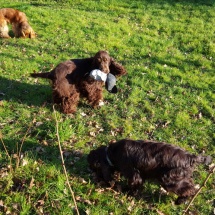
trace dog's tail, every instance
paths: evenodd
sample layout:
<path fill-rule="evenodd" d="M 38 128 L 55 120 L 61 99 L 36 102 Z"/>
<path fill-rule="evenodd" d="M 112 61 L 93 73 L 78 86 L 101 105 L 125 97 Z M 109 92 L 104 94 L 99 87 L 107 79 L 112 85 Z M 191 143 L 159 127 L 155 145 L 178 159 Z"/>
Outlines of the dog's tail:
<path fill-rule="evenodd" d="M 39 77 L 40 78 L 52 79 L 52 76 L 50 72 L 45 72 L 43 73 L 31 73 L 30 76 L 35 78 Z"/>
<path fill-rule="evenodd" d="M 196 162 L 199 163 L 206 164 L 207 165 L 211 163 L 212 161 L 212 157 L 210 156 L 202 156 L 200 155 L 196 157 Z"/>

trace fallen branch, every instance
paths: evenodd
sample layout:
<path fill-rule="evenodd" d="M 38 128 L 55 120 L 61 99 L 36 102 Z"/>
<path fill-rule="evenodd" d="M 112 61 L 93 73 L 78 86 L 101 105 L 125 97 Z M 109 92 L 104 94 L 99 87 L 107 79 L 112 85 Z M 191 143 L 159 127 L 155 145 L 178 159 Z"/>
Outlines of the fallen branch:
<path fill-rule="evenodd" d="M 79 212 L 76 201 L 74 193 L 71 187 L 69 182 L 69 178 L 67 172 L 64 161 L 63 154 L 60 141 L 58 125 L 58 122 L 55 109 L 54 106 L 53 104 L 53 107 L 54 113 L 56 124 L 56 133 L 58 141 L 58 145 L 60 153 L 62 164 L 65 176 L 66 176 L 66 180 L 70 191 L 72 196 L 75 207 L 75 209 L 77 213 L 77 215 L 80 215 Z"/>
<path fill-rule="evenodd" d="M 33 120 L 30 124 L 23 138 L 22 139 L 21 144 L 19 150 L 17 145 L 17 149 L 18 155 L 16 166 L 17 169 L 20 163 L 21 157 L 21 153 L 23 145 L 27 136 L 27 135 L 32 127 L 34 122 L 35 122 L 35 119 L 33 119 Z"/>
<path fill-rule="evenodd" d="M 204 187 L 205 187 L 207 182 L 211 176 L 215 171 L 215 165 L 214 165 L 209 172 L 208 176 L 207 177 L 200 188 L 198 190 L 189 203 L 182 215 L 185 215 L 189 209 L 195 198 L 196 198 L 203 188 Z"/>

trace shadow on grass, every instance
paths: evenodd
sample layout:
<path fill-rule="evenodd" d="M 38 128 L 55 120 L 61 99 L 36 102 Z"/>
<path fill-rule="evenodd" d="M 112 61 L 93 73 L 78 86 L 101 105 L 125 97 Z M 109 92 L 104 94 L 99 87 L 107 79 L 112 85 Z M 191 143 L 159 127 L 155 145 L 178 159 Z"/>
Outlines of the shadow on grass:
<path fill-rule="evenodd" d="M 187 0 L 189 1 L 185 0 L 166 0 L 162 1 L 158 0 L 139 0 L 139 2 L 144 2 L 148 4 L 155 4 L 155 3 L 163 5 L 165 3 L 172 5 L 175 5 L 177 3 L 181 4 L 197 6 L 198 5 L 204 5 L 211 6 L 215 3 L 214 2 L 213 0 Z"/>
<path fill-rule="evenodd" d="M 211 6 L 215 3 L 214 2 L 213 0 L 181 0 L 166 0 L 162 1 L 158 0 L 139 0 L 135 2 L 139 3 L 137 2 L 144 4 L 159 4 L 163 5 L 165 3 L 172 5 L 175 5 L 177 3 L 188 5 L 188 4 L 193 5 L 206 5 Z M 76 4 L 80 5 L 80 1 L 76 1 L 72 0 L 68 1 L 66 0 L 62 0 L 60 3 L 60 6 L 62 4 Z M 34 6 L 47 6 L 51 4 L 47 3 L 40 3 L 34 2 L 30 4 Z M 128 0 L 124 2 L 126 2 L 130 5 L 132 5 L 130 0 Z M 58 5 L 59 3 L 58 1 L 57 1 L 56 2 Z M 109 3 L 109 1 L 106 2 Z"/>
<path fill-rule="evenodd" d="M 39 163 L 56 167 L 56 169 L 62 169 L 63 171 L 62 165 L 59 148 L 58 149 L 58 145 L 53 145 L 53 143 L 49 143 L 49 145 L 45 145 L 37 141 L 33 141 L 25 140 L 22 146 L 21 153 L 22 154 L 24 159 L 27 155 L 27 157 Z M 81 177 L 87 180 L 88 180 L 85 175 L 89 173 L 87 161 L 87 155 L 82 152 L 81 150 L 69 149 L 68 150 L 61 146 L 62 148 L 64 160 L 68 174 L 77 177 Z M 9 139 L 3 139 L 4 144 L 6 147 L 9 155 L 16 158 L 16 155 L 18 155 L 19 150 L 21 146 L 21 140 L 16 138 L 14 138 Z M 7 165 L 7 160 L 5 160 L 2 156 L 1 165 L 1 166 L 6 165 Z M 5 150 L 1 142 L 0 143 L 0 148 L 1 152 L 5 152 Z"/>
<path fill-rule="evenodd" d="M 127 5 L 123 5 L 124 8 L 132 8 L 134 9 L 139 7 L 139 4 L 146 5 L 150 5 L 148 4 L 155 5 L 161 5 L 161 6 L 165 4 L 173 5 L 180 4 L 186 6 L 190 5 L 190 6 L 194 7 L 203 6 L 213 6 L 214 4 L 214 0 L 180 0 L 162 0 L 164 1 L 156 0 L 138 0 L 133 3 L 132 4 L 130 0 L 126 0 L 122 3 L 127 3 Z M 93 8 L 89 8 L 89 3 L 88 6 L 84 5 L 88 2 L 84 3 L 80 3 L 80 1 L 76 0 L 71 0 L 67 1 L 65 0 L 49 2 L 43 2 L 35 0 L 36 1 L 30 2 L 28 7 L 32 6 L 35 7 L 46 7 L 59 8 L 60 6 L 69 5 L 73 7 L 73 9 L 77 9 L 87 11 L 92 10 L 101 11 L 106 11 L 106 9 L 101 7 L 100 10 L 99 9 L 94 7 L 94 4 L 92 4 Z M 27 5 L 23 6 L 23 4 L 16 4 L 16 8 L 22 10 L 24 10 L 26 6 Z M 101 4 L 106 4 L 108 8 L 109 3 L 110 5 L 109 1 L 105 1 Z M 122 4 L 119 0 L 118 4 L 122 6 Z"/>
<path fill-rule="evenodd" d="M 26 105 L 31 106 L 31 105 L 36 106 L 40 106 L 45 102 L 52 102 L 52 94 L 51 87 L 48 85 L 36 85 L 27 83 L 23 83 L 23 81 L 21 80 L 11 80 L 0 76 L 0 100 L 4 100 L 9 101 L 26 104 Z"/>
<path fill-rule="evenodd" d="M 50 85 L 49 85 L 47 80 L 47 85 L 40 84 L 38 83 L 34 84 L 24 83 L 22 79 L 18 80 L 11 80 L 0 76 L 0 101 L 2 101 L 15 102 L 20 104 L 24 104 L 28 106 L 42 107 L 48 103 L 48 108 L 52 110 L 52 106 L 53 102 L 52 97 L 52 89 Z M 78 104 L 78 108 L 86 108 L 90 110 L 93 110 L 91 106 L 86 102 L 82 99 L 81 99 Z M 56 109 L 60 111 L 59 106 L 58 105 Z"/>
<path fill-rule="evenodd" d="M 9 192 L 14 195 L 21 195 L 26 196 L 31 195 L 33 199 L 36 195 L 37 200 L 45 197 L 44 196 L 48 191 L 46 190 L 53 189 L 48 193 L 54 196 L 59 193 L 63 192 L 64 187 L 60 186 L 59 184 L 63 177 L 64 173 L 59 151 L 58 146 L 51 143 L 47 146 L 45 146 L 36 141 L 32 141 L 26 140 L 23 145 L 21 152 L 22 154 L 22 158 L 20 161 L 18 170 L 16 169 L 17 157 L 19 149 L 17 151 L 17 145 L 21 146 L 21 141 L 17 138 L 7 138 L 9 139 L 4 139 L 4 143 L 10 156 L 12 160 L 13 171 L 10 180 L 10 186 L 7 185 L 9 184 L 8 179 L 2 178 L 1 183 L 1 189 L 4 196 Z M 79 189 L 82 183 L 78 180 L 83 180 L 88 181 L 88 173 L 85 155 L 76 150 L 72 150 L 66 153 L 64 150 L 64 156 L 65 164 L 69 178 L 69 180 L 75 180 L 80 186 L 78 185 Z M 0 177 L 10 171 L 9 170 L 8 166 L 9 162 L 5 154 L 5 150 L 0 142 L 1 159 L 0 168 Z M 78 188 L 74 187 L 75 193 Z M 50 201 L 52 201 L 52 197 L 49 197 Z M 32 211 L 36 210 L 33 206 Z M 52 206 L 51 210 L 55 210 Z M 78 209 L 82 212 L 81 208 Z M 78 156 L 79 160 L 76 160 Z M 29 204 L 33 204 L 31 201 Z M 0 214 L 2 209 L 0 208 Z M 30 214 L 36 214 L 35 212 Z"/>

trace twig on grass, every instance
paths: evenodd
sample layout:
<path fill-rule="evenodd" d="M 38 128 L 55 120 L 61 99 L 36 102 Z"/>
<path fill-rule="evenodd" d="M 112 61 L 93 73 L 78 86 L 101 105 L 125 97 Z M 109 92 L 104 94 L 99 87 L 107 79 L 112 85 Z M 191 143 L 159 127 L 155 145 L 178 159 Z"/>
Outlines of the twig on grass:
<path fill-rule="evenodd" d="M 215 165 L 214 165 L 209 172 L 208 176 L 207 177 L 200 188 L 198 190 L 189 203 L 182 215 L 185 215 L 189 209 L 194 200 L 201 191 L 203 188 L 204 187 L 205 187 L 207 182 L 211 176 L 215 171 Z"/>
<path fill-rule="evenodd" d="M 32 127 L 35 121 L 35 119 L 33 119 L 28 128 L 23 138 L 22 139 L 21 144 L 19 150 L 17 145 L 17 149 L 18 155 L 16 166 L 16 168 L 18 168 L 20 163 L 21 157 L 21 153 L 23 145 L 27 136 L 27 135 Z"/>
<path fill-rule="evenodd" d="M 58 145 L 60 153 L 62 164 L 65 176 L 66 176 L 66 180 L 70 191 L 72 196 L 75 207 L 75 209 L 77 213 L 77 215 L 80 215 L 79 212 L 76 201 L 74 193 L 69 182 L 69 178 L 67 172 L 64 161 L 63 154 L 60 141 L 59 131 L 58 126 L 59 128 L 58 123 L 58 122 L 55 109 L 54 106 L 53 104 L 53 107 L 54 113 L 56 124 L 56 133 L 58 141 Z"/>
<path fill-rule="evenodd" d="M 8 157 L 10 164 L 9 166 L 10 170 L 10 174 L 12 171 L 12 161 L 7 149 L 3 140 L 2 134 L 0 131 L 0 139 L 1 141 L 7 156 L 8 156 Z"/>

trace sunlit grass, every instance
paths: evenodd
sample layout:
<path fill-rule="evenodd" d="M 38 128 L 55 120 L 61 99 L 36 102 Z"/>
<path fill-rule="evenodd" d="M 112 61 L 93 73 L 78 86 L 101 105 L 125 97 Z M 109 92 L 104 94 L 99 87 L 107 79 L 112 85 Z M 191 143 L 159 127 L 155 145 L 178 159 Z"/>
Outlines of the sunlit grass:
<path fill-rule="evenodd" d="M 143 190 L 143 195 L 141 199 L 134 199 L 122 193 L 104 189 L 94 183 L 88 169 L 86 157 L 90 150 L 114 140 L 123 138 L 144 139 L 151 139 L 168 142 L 182 147 L 191 152 L 198 154 L 203 153 L 213 155 L 215 148 L 215 128 L 214 124 L 215 116 L 215 90 L 214 61 L 215 57 L 214 22 L 215 13 L 213 1 L 132 1 L 125 0 L 83 1 L 79 0 L 67 1 L 4 1 L 0 0 L 1 7 L 14 7 L 26 13 L 31 25 L 38 35 L 35 40 L 9 39 L 0 41 L 0 127 L 3 140 L 12 159 L 13 172 L 9 172 L 9 160 L 0 142 L 0 186 L 1 190 L 0 199 L 1 203 L 0 214 L 74 214 L 74 204 L 70 195 L 62 169 L 59 150 L 57 146 L 56 127 L 52 106 L 51 89 L 48 80 L 34 79 L 28 75 L 33 72 L 49 71 L 60 62 L 74 58 L 82 58 L 92 56 L 100 49 L 108 50 L 111 56 L 126 67 L 128 74 L 116 81 L 120 93 L 113 95 L 104 90 L 105 105 L 99 109 L 93 109 L 82 100 L 75 115 L 67 115 L 57 112 L 59 123 L 59 132 L 65 158 L 66 165 L 81 214 L 156 214 L 160 213 L 169 214 L 182 214 L 186 205 L 178 206 L 173 205 L 175 195 L 167 195 L 161 194 L 157 185 L 147 182 Z M 192 214 L 212 214 L 214 209 L 214 176 L 212 176 L 206 187 L 194 202 L 190 209 Z M 196 184 L 201 184 L 207 175 L 207 168 L 201 167 L 195 174 Z M 24 143 L 22 147 L 20 164 L 17 168 L 17 155 L 25 135 Z"/>

